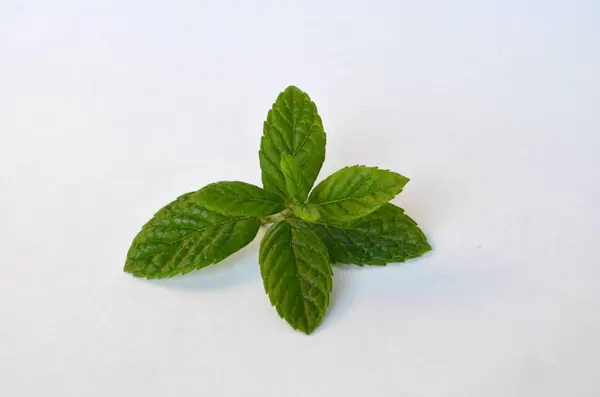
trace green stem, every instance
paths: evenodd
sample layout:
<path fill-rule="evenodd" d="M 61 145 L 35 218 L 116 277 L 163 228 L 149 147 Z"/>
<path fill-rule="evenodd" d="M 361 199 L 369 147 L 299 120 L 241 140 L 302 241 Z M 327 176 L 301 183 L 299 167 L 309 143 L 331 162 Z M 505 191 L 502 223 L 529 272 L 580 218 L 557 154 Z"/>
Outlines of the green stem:
<path fill-rule="evenodd" d="M 292 212 L 288 209 L 287 209 L 282 212 L 281 213 L 269 216 L 262 217 L 260 218 L 261 222 L 261 225 L 265 225 L 273 223 L 275 223 L 288 217 L 292 215 Z"/>
<path fill-rule="evenodd" d="M 261 224 L 264 225 L 265 225 L 277 222 L 279 220 L 283 218 L 278 214 L 276 215 L 261 217 Z"/>

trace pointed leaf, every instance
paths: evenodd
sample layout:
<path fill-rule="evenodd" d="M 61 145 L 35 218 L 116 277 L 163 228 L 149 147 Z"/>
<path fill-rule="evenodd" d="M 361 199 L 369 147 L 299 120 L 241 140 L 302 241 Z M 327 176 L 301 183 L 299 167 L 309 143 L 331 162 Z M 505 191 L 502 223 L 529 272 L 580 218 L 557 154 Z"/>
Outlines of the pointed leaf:
<path fill-rule="evenodd" d="M 308 221 L 346 221 L 362 217 L 376 210 L 399 193 L 409 180 L 405 177 L 396 173 L 374 167 L 354 166 L 341 169 L 324 180 L 314 189 L 309 198 L 306 208 L 295 208 L 296 215 Z"/>
<path fill-rule="evenodd" d="M 281 159 L 281 169 L 285 178 L 287 191 L 290 197 L 297 203 L 302 203 L 306 201 L 310 188 L 299 165 L 291 155 L 283 153 Z"/>
<path fill-rule="evenodd" d="M 236 216 L 265 216 L 274 214 L 282 211 L 286 207 L 282 199 L 277 195 L 261 188 L 247 183 L 236 181 L 223 181 L 210 184 L 201 189 L 197 193 L 197 199 L 199 204 L 212 211 L 227 215 Z"/>
<path fill-rule="evenodd" d="M 317 224 L 311 223 L 311 227 L 321 238 L 326 245 L 333 263 L 365 265 L 383 265 L 393 262 L 400 262 L 417 257 L 431 250 L 430 246 L 424 234 L 413 220 L 405 214 L 403 209 L 388 203 L 376 211 L 362 218 L 346 222 L 333 222 Z"/>
<path fill-rule="evenodd" d="M 304 175 L 309 189 L 313 186 L 324 160 L 326 138 L 321 119 L 318 114 L 316 106 L 310 99 L 308 95 L 296 87 L 291 86 L 279 95 L 268 115 L 264 125 L 259 155 L 262 172 L 262 180 L 265 190 L 275 193 L 284 198 L 289 196 L 286 181 L 281 168 L 281 154 L 290 154 L 298 164 Z"/>
<path fill-rule="evenodd" d="M 298 329 L 308 334 L 312 332 L 320 323 L 328 306 L 332 282 L 332 270 L 328 260 L 327 249 L 317 235 L 304 222 L 287 219 L 274 224 L 267 232 L 261 243 L 259 259 L 265 289 L 272 303 L 281 317 L 285 319 L 294 329 Z"/>
<path fill-rule="evenodd" d="M 254 239 L 260 226 L 260 219 L 253 217 L 229 217 L 209 210 L 198 204 L 197 192 L 183 195 L 157 212 L 153 218 L 145 225 L 135 238 L 128 253 L 124 270 L 138 277 L 155 278 L 163 278 L 186 273 L 219 262 L 248 244 Z"/>

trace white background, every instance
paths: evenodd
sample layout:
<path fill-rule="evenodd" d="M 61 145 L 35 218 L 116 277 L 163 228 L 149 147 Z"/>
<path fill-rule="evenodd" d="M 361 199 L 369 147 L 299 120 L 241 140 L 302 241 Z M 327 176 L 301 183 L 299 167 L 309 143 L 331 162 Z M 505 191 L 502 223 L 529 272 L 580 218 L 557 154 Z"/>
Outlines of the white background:
<path fill-rule="evenodd" d="M 1 1 L 0 19 L 0 395 L 8 397 L 41 396 L 258 396 L 262 397 L 397 396 L 600 396 L 600 5 L 594 1 L 263 1 Z M 183 277 L 149 282 L 121 272 L 130 240 L 155 211 L 179 195 L 218 180 L 240 180 L 261 184 L 257 153 L 264 117 L 278 93 L 291 83 L 300 86 L 317 102 L 328 136 L 327 157 L 320 179 L 345 165 L 364 164 L 393 169 L 412 179 L 396 202 L 422 225 L 435 250 L 420 259 L 383 268 L 336 268 L 332 302 L 323 325 L 311 337 L 293 331 L 272 309 L 262 287 L 257 260 L 258 240 L 222 263 Z"/>

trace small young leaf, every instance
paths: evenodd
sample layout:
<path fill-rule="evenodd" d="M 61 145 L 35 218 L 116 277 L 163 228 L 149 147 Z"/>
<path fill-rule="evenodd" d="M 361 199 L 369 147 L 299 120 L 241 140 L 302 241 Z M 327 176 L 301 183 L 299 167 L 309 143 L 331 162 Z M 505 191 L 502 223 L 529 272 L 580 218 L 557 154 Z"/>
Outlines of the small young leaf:
<path fill-rule="evenodd" d="M 306 201 L 310 188 L 300 167 L 296 161 L 291 155 L 284 153 L 281 157 L 281 170 L 284 175 L 288 194 L 296 203 L 302 203 Z"/>
<path fill-rule="evenodd" d="M 352 166 L 341 169 L 324 180 L 313 190 L 309 198 L 306 208 L 296 208 L 295 212 L 297 216 L 309 221 L 346 221 L 362 217 L 374 211 L 390 200 L 401 191 L 408 181 L 406 177 L 396 173 L 374 167 Z"/>
<path fill-rule="evenodd" d="M 291 86 L 279 95 L 268 115 L 264 125 L 259 156 L 262 173 L 262 180 L 265 190 L 278 194 L 283 198 L 287 198 L 289 194 L 284 174 L 281 169 L 281 154 L 290 154 L 298 164 L 305 178 L 309 190 L 313 185 L 324 161 L 326 137 L 321 120 L 317 112 L 317 108 L 308 95 L 296 87 Z"/>
<path fill-rule="evenodd" d="M 314 222 L 319 222 L 321 219 L 321 215 L 317 207 L 312 204 L 293 203 L 289 205 L 290 209 L 296 217 L 305 221 Z"/>
<path fill-rule="evenodd" d="M 206 209 L 198 203 L 198 192 L 186 194 L 159 210 L 149 222 L 145 225 L 135 238 L 128 252 L 124 270 L 138 277 L 155 278 L 164 278 L 186 273 L 219 262 L 248 244 L 254 239 L 260 226 L 260 219 L 253 217 L 230 217 Z"/>
<path fill-rule="evenodd" d="M 318 234 L 327 247 L 333 263 L 365 265 L 385 265 L 392 262 L 400 262 L 417 257 L 431 250 L 426 238 L 414 220 L 404 214 L 404 210 L 392 204 L 388 203 L 369 215 L 355 220 L 346 222 L 310 223 L 311 228 Z"/>
<path fill-rule="evenodd" d="M 269 192 L 256 186 L 246 183 L 237 181 L 224 181 L 210 184 L 201 189 L 197 193 L 197 197 L 198 203 L 208 209 L 222 214 L 234 216 L 265 216 L 274 214 L 282 211 L 286 207 L 283 201 L 278 195 Z"/>
<path fill-rule="evenodd" d="M 327 308 L 332 284 L 332 270 L 329 263 L 327 249 L 323 243 L 308 225 L 300 221 L 288 219 L 274 224 L 266 233 L 261 243 L 259 259 L 264 286 L 272 304 L 276 309 L 279 315 L 283 318 L 294 328 L 309 334 L 319 325 Z"/>

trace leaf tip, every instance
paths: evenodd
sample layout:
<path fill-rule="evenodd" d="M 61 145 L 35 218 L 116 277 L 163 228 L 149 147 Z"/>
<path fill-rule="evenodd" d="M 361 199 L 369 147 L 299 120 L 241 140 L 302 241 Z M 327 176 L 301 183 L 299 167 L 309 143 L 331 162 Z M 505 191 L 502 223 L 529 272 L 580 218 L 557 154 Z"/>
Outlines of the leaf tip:
<path fill-rule="evenodd" d="M 309 329 L 296 329 L 306 335 L 311 335 L 316 328 L 313 328 Z"/>
<path fill-rule="evenodd" d="M 430 244 L 426 239 L 423 244 L 423 246 L 422 253 L 424 254 L 433 250 L 432 246 Z"/>
<path fill-rule="evenodd" d="M 127 259 L 123 267 L 123 272 L 133 274 L 134 272 L 134 270 L 132 261 L 128 260 Z"/>
<path fill-rule="evenodd" d="M 320 321 L 319 321 L 315 323 L 302 324 L 302 323 L 294 325 L 290 323 L 294 329 L 294 330 L 302 333 L 306 335 L 311 335 L 318 327 L 320 323 Z"/>
<path fill-rule="evenodd" d="M 289 85 L 289 86 L 285 88 L 284 92 L 291 92 L 295 91 L 298 92 L 302 92 L 303 94 L 303 91 L 296 86 L 294 85 Z"/>

